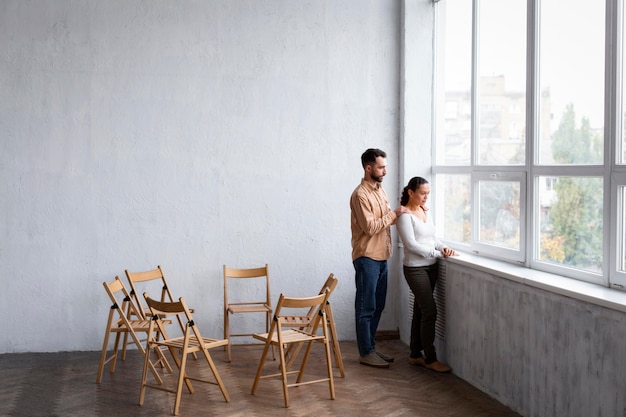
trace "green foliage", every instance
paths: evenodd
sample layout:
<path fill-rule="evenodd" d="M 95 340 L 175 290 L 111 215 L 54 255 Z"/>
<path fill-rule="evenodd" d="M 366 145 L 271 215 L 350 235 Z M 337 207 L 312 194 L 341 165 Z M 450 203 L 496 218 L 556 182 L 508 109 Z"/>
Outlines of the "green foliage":
<path fill-rule="evenodd" d="M 557 131 L 553 134 L 552 149 L 552 153 L 554 161 L 559 164 L 603 164 L 603 140 L 602 135 L 593 133 L 588 118 L 584 117 L 581 120 L 581 124 L 580 128 L 576 128 L 576 117 L 573 104 L 568 104 Z"/>
<path fill-rule="evenodd" d="M 552 236 L 546 236 L 543 242 L 559 242 L 563 253 L 542 247 L 542 255 L 571 267 L 600 272 L 602 264 L 602 252 L 603 234 L 602 221 L 603 211 L 602 187 L 603 182 L 601 178 L 577 177 L 559 177 L 554 189 L 558 197 L 550 212 L 552 223 Z M 603 155 L 602 136 L 593 134 L 587 118 L 582 117 L 580 129 L 576 127 L 575 111 L 571 103 L 566 109 L 558 129 L 553 136 L 552 149 L 554 161 L 559 164 L 601 164 Z"/>

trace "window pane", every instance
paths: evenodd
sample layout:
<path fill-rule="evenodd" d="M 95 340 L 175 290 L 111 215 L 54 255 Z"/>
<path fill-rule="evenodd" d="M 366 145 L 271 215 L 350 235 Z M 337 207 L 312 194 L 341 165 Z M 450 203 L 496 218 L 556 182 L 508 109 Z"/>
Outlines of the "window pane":
<path fill-rule="evenodd" d="M 604 92 L 605 8 L 605 1 L 592 1 L 572 0 L 565 3 L 560 0 L 541 0 L 540 5 L 540 33 L 539 37 L 541 54 L 540 59 L 540 133 L 538 151 L 539 164 L 603 164 Z"/>
<path fill-rule="evenodd" d="M 537 179 L 538 206 L 536 212 L 539 217 L 538 225 L 540 238 L 539 260 L 586 271 L 594 273 L 602 273 L 603 245 L 603 179 L 594 177 L 552 177 L 542 176 Z"/>
<path fill-rule="evenodd" d="M 526 0 L 480 0 L 478 57 L 479 77 L 478 106 L 479 110 L 478 159 L 479 164 L 519 165 L 525 163 L 525 157 L 526 55 Z"/>
<path fill-rule="evenodd" d="M 517 181 L 480 181 L 478 184 L 479 218 L 478 240 L 482 243 L 494 245 L 516 250 L 520 250 L 520 183 Z"/>
<path fill-rule="evenodd" d="M 471 161 L 471 80 L 472 1 L 464 0 L 446 0 L 445 5 L 445 28 L 442 33 L 442 38 L 438 39 L 439 50 L 446 51 L 437 57 L 439 69 L 437 75 L 439 87 L 443 93 L 438 95 L 443 102 L 438 104 L 436 135 L 436 163 L 451 165 L 469 165 Z"/>
<path fill-rule="evenodd" d="M 439 234 L 441 238 L 451 241 L 469 244 L 471 240 L 470 217 L 471 213 L 470 206 L 470 175 L 462 175 L 438 174 L 436 177 L 436 203 L 438 216 L 436 220 Z"/>

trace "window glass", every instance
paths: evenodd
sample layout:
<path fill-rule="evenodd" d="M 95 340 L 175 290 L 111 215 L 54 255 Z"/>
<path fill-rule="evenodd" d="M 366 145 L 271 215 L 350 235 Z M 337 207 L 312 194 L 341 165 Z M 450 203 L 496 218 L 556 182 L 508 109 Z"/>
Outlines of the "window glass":
<path fill-rule="evenodd" d="M 520 250 L 520 181 L 478 181 L 478 197 L 479 217 L 478 240 L 483 243 L 515 250 Z"/>
<path fill-rule="evenodd" d="M 569 0 L 566 5 L 560 0 L 541 0 L 540 5 L 540 27 L 539 36 L 540 46 L 539 75 L 540 95 L 539 99 L 540 131 L 538 142 L 538 160 L 540 164 L 603 164 L 603 135 L 604 125 L 605 1 Z"/>
<path fill-rule="evenodd" d="M 593 273 L 601 273 L 603 256 L 603 179 L 595 177 L 573 177 L 539 176 L 536 181 L 537 197 L 536 215 L 540 238 L 540 247 L 537 259 L 543 261 Z"/>
<path fill-rule="evenodd" d="M 437 227 L 445 240 L 465 245 L 472 253 L 521 264 L 536 269 L 582 280 L 626 289 L 626 5 L 623 0 L 598 1 L 572 0 L 446 0 L 437 3 L 435 113 L 433 174 L 436 182 L 433 193 Z M 621 100 L 608 100 L 605 75 L 615 76 L 617 70 L 621 78 Z M 607 13 L 607 5 L 613 10 L 620 10 L 621 20 Z M 612 124 L 604 126 L 605 111 L 618 116 L 605 119 Z M 605 140 L 605 129 L 614 141 L 609 147 Z M 530 73 L 528 58 L 536 65 Z"/>
<path fill-rule="evenodd" d="M 471 161 L 471 81 L 472 21 L 472 2 L 465 0 L 446 0 L 445 5 L 446 22 L 441 37 L 438 41 L 444 54 L 438 55 L 438 86 L 444 92 L 440 96 L 443 102 L 438 105 L 435 149 L 436 164 L 457 165 L 469 165 Z"/>
<path fill-rule="evenodd" d="M 479 77 L 478 92 L 478 160 L 479 164 L 520 165 L 525 163 L 526 52 L 526 0 L 481 0 L 479 14 L 478 58 Z"/>
<path fill-rule="evenodd" d="M 436 204 L 438 216 L 436 220 L 438 231 L 441 238 L 447 240 L 456 242 L 469 244 L 471 240 L 470 217 L 471 217 L 470 202 L 470 175 L 462 175 L 438 174 L 436 177 Z"/>

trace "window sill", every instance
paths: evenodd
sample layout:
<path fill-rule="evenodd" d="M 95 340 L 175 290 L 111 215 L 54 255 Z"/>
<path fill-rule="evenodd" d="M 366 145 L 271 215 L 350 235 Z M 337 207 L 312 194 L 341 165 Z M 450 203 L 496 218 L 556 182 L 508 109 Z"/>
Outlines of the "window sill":
<path fill-rule="evenodd" d="M 501 277 L 525 285 L 541 289 L 575 299 L 626 313 L 626 292 L 608 288 L 602 286 L 527 268 L 459 251 L 460 256 L 447 258 L 448 262 L 465 266 Z"/>

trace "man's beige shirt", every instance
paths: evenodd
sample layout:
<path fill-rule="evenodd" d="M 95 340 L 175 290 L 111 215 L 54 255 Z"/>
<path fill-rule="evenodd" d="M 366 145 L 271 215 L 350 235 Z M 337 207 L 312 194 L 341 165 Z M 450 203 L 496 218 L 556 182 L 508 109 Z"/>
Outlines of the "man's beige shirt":
<path fill-rule="evenodd" d="M 361 183 L 352 193 L 350 201 L 352 238 L 352 261 L 363 256 L 379 261 L 386 260 L 392 255 L 392 249 L 390 225 L 394 223 L 397 217 L 395 212 L 391 210 L 386 192 L 380 185 L 375 186 L 362 179 Z"/>

